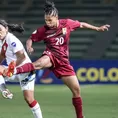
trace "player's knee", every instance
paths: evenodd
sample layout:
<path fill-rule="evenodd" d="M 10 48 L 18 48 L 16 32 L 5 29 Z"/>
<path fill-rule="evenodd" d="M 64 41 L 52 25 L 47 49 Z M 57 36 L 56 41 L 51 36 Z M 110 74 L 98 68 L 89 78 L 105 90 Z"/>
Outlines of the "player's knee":
<path fill-rule="evenodd" d="M 34 61 L 33 65 L 35 69 L 40 68 L 44 67 L 43 66 L 43 62 L 41 60 L 35 63 Z"/>
<path fill-rule="evenodd" d="M 34 100 L 34 98 L 33 97 L 25 96 L 24 95 L 24 100 L 25 100 L 27 104 L 31 104 Z"/>
<path fill-rule="evenodd" d="M 80 95 L 80 87 L 78 86 L 76 86 L 72 89 L 73 97 L 79 97 Z"/>

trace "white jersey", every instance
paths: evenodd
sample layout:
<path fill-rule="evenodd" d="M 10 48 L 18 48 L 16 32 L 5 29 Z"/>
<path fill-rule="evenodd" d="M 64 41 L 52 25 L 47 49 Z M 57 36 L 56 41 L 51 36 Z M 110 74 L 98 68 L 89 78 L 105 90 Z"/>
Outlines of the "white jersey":
<path fill-rule="evenodd" d="M 2 45 L 2 41 L 0 39 L 0 53 L 1 51 Z"/>
<path fill-rule="evenodd" d="M 16 61 L 17 59 L 16 54 L 15 53 L 21 50 L 23 50 L 26 57 L 26 59 L 22 62 L 23 63 L 18 66 L 20 66 L 26 63 L 31 62 L 31 61 L 24 48 L 23 45 L 19 39 L 11 33 L 9 31 L 3 42 L 1 52 L 4 56 L 5 56 L 8 66 L 11 61 Z"/>

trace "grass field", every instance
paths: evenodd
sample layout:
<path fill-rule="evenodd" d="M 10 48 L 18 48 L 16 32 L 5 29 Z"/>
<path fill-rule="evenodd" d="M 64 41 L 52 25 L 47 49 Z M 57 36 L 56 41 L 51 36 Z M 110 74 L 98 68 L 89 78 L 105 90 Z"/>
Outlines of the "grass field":
<path fill-rule="evenodd" d="M 86 118 L 118 118 L 118 85 L 87 85 L 85 86 L 81 86 L 81 90 L 83 99 L 83 106 L 84 114 Z M 52 85 L 54 86 L 36 86 L 35 91 L 35 96 L 36 98 L 39 102 L 40 103 L 44 118 L 76 118 L 75 116 L 73 107 L 71 101 L 71 92 L 66 87 L 62 85 L 63 86 L 56 85 L 58 86 Z M 19 86 L 8 86 L 8 87 L 14 94 L 14 99 L 10 100 L 5 99 L 0 96 L 0 118 L 33 118 L 33 116 L 29 108 L 23 99 L 22 93 Z"/>

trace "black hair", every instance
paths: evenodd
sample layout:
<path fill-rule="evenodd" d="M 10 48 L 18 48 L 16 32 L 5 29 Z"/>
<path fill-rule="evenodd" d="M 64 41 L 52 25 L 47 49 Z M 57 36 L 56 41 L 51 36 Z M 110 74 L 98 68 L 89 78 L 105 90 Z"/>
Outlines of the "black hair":
<path fill-rule="evenodd" d="M 55 6 L 54 2 L 46 0 L 45 3 L 44 7 L 44 11 L 45 15 L 58 16 L 58 11 L 56 7 Z"/>
<path fill-rule="evenodd" d="M 16 31 L 17 32 L 21 33 L 25 31 L 23 25 L 24 24 L 10 24 L 8 23 L 4 20 L 0 20 L 0 24 L 4 26 L 5 28 L 8 27 L 11 31 L 12 32 Z"/>

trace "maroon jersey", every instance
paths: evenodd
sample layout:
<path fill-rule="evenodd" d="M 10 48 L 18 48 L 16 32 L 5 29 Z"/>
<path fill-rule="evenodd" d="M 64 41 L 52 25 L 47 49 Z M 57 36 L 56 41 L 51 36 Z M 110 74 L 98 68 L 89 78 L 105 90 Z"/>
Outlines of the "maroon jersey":
<path fill-rule="evenodd" d="M 80 23 L 79 21 L 75 21 L 70 19 L 61 19 L 59 20 L 59 24 L 58 28 L 54 29 L 51 29 L 46 26 L 46 25 L 40 28 L 39 27 L 36 31 L 35 30 L 31 36 L 31 38 L 33 42 L 37 42 L 43 40 L 46 45 L 46 49 L 45 51 L 51 52 L 55 57 L 61 59 L 59 60 L 68 61 L 69 54 L 69 50 L 68 47 L 69 49 L 68 43 L 69 45 L 70 32 L 74 30 L 79 27 L 80 27 Z"/>

